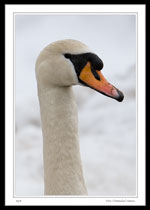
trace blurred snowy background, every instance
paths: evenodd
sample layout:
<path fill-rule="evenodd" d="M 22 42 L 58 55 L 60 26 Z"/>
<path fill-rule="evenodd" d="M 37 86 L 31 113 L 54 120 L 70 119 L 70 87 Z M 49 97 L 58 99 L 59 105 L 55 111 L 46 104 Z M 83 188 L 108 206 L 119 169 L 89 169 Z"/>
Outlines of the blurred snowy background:
<path fill-rule="evenodd" d="M 79 126 L 82 164 L 83 162 L 84 173 L 89 195 L 94 196 L 134 196 L 136 193 L 136 97 L 136 17 L 133 15 L 15 15 L 15 56 L 16 102 L 16 113 L 15 164 L 15 191 L 17 196 L 38 196 L 43 195 L 43 175 L 42 138 L 40 117 L 39 104 L 37 94 L 37 89 L 35 75 L 35 65 L 36 59 L 39 53 L 45 46 L 54 41 L 68 38 L 80 40 L 86 44 L 100 56 L 104 63 L 103 74 L 111 83 L 124 92 L 125 97 L 123 102 L 121 103 L 102 95 L 88 88 L 75 86 L 74 89 L 78 105 Z"/>

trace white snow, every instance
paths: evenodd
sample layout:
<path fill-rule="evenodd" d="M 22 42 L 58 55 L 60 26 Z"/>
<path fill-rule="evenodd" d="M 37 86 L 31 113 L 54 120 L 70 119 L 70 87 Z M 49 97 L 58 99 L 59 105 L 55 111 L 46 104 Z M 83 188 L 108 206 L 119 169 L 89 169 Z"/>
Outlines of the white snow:
<path fill-rule="evenodd" d="M 15 20 L 15 42 L 16 52 L 15 57 L 16 65 L 16 69 L 15 73 L 16 77 L 16 106 L 15 117 L 16 127 L 15 150 L 15 191 L 16 195 L 31 196 L 43 195 L 43 172 L 42 139 L 40 116 L 35 75 L 35 62 L 39 53 L 45 46 L 54 41 L 68 38 L 80 40 L 86 44 L 96 53 L 100 56 L 104 63 L 104 67 L 102 71 L 105 76 L 111 83 L 124 92 L 125 97 L 123 102 L 119 103 L 88 88 L 77 86 L 73 87 L 78 105 L 78 110 L 81 154 L 85 178 L 89 195 L 98 196 L 130 196 L 136 194 L 136 97 L 136 30 L 135 15 L 16 15 Z"/>

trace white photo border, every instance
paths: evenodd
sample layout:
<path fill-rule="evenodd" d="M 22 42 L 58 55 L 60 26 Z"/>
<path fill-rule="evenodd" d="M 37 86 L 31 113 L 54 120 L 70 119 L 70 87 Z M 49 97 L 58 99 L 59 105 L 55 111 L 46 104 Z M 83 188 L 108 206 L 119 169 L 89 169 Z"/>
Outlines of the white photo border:
<path fill-rule="evenodd" d="M 117 205 L 121 206 L 140 205 L 145 205 L 145 93 L 145 76 L 146 72 L 145 59 L 145 5 L 99 5 L 101 4 L 93 5 L 43 5 L 27 5 L 20 4 L 16 5 L 5 5 L 5 77 L 5 91 L 6 95 L 5 102 L 5 116 L 6 120 L 5 127 L 5 204 L 17 206 L 20 205 L 30 205 L 47 206 L 52 205 L 61 206 L 65 205 L 74 206 L 78 205 L 108 206 Z M 115 14 L 120 15 L 124 14 L 131 15 L 136 15 L 136 62 L 136 110 L 137 117 L 136 115 L 137 147 L 137 168 L 137 192 L 136 196 L 106 196 L 41 196 L 15 196 L 15 174 L 14 170 L 15 166 L 15 145 L 14 141 L 15 137 L 15 69 L 15 19 L 15 14 L 46 15 L 63 15 L 61 14 L 69 15 L 73 14 L 74 15 L 102 15 L 100 14 L 110 15 Z"/>

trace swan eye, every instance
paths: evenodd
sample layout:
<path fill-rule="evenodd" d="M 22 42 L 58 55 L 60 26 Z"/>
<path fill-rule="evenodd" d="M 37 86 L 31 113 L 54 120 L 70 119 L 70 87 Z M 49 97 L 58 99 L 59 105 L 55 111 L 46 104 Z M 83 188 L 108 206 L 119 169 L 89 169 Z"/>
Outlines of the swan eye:
<path fill-rule="evenodd" d="M 67 53 L 65 53 L 64 56 L 65 58 L 70 59 L 71 58 L 71 54 Z"/>
<path fill-rule="evenodd" d="M 79 77 L 80 74 L 82 70 L 86 65 L 89 62 L 91 65 L 91 71 L 93 75 L 95 78 L 96 79 L 100 81 L 100 77 L 98 73 L 96 72 L 99 71 L 103 68 L 103 63 L 102 61 L 96 54 L 92 53 L 75 54 L 66 53 L 64 55 L 65 58 L 70 59 L 70 60 L 74 66 L 77 76 Z"/>

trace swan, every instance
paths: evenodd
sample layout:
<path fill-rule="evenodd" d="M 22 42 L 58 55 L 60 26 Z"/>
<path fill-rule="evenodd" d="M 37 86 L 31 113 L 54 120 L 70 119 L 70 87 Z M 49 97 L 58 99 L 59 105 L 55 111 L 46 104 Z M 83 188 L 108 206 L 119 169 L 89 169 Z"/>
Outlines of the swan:
<path fill-rule="evenodd" d="M 124 96 L 122 92 L 108 82 L 102 74 L 101 70 L 103 67 L 103 62 L 87 45 L 79 41 L 70 39 L 66 39 L 53 42 L 47 46 L 42 50 L 37 58 L 35 67 L 36 77 L 41 119 L 43 140 L 43 153 L 44 175 L 44 195 L 88 195 L 83 173 L 80 151 L 78 132 L 77 103 L 76 103 L 72 88 L 73 85 L 81 85 L 89 87 L 99 92 L 120 102 L 123 100 Z"/>

